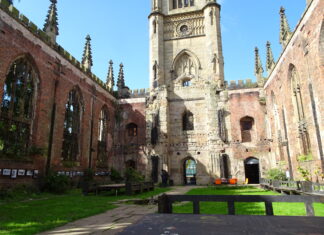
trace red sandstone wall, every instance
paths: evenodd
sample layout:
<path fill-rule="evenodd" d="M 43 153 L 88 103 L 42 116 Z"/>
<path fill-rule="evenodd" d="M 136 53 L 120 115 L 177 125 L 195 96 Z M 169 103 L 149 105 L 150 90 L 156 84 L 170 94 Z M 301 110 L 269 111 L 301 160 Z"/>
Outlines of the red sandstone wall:
<path fill-rule="evenodd" d="M 119 118 L 120 122 L 116 125 L 115 136 L 115 144 L 114 149 L 116 157 L 113 164 L 116 169 L 123 170 L 125 166 L 126 161 L 131 160 L 135 161 L 137 170 L 144 171 L 146 167 L 146 160 L 144 151 L 144 147 L 146 144 L 146 130 L 145 109 L 146 107 L 144 98 L 133 98 L 135 99 L 120 100 L 120 109 L 118 113 Z M 127 132 L 126 127 L 129 123 L 135 123 L 138 127 L 137 137 L 130 137 Z"/>
<path fill-rule="evenodd" d="M 107 92 L 97 85 L 85 74 L 76 68 L 48 46 L 39 40 L 14 20 L 10 18 L 10 25 L 0 19 L 0 103 L 2 99 L 4 83 L 8 69 L 13 62 L 20 56 L 28 56 L 38 72 L 39 80 L 34 117 L 32 128 L 32 144 L 47 149 L 48 149 L 51 118 L 51 112 L 54 100 L 55 80 L 58 84 L 55 100 L 57 104 L 53 143 L 51 165 L 54 170 L 75 171 L 81 171 L 87 168 L 89 163 L 91 129 L 90 127 L 92 117 L 94 122 L 93 128 L 92 159 L 92 166 L 96 166 L 95 162 L 97 154 L 98 124 L 100 111 L 103 105 L 107 105 L 109 112 L 109 133 L 108 137 L 109 153 L 109 158 L 112 159 L 112 148 L 115 120 L 115 108 L 113 104 L 114 98 Z M 69 91 L 75 86 L 79 87 L 82 94 L 84 107 L 81 124 L 80 151 L 77 164 L 73 167 L 67 167 L 63 166 L 61 156 L 61 151 L 63 139 L 63 127 L 65 112 L 65 106 Z M 47 154 L 43 156 L 34 157 L 31 162 L 9 161 L 0 160 L 0 168 L 23 169 L 38 169 L 42 175 L 44 172 L 47 156 Z M 59 62 L 63 64 L 61 72 L 57 74 L 57 63 Z M 8 177 L 0 176 L 0 183 L 8 180 Z M 20 177 L 16 182 L 24 180 Z M 5 14 L 1 10 L 1 14 Z"/>
<path fill-rule="evenodd" d="M 311 143 L 311 151 L 314 159 L 308 164 L 310 167 L 305 166 L 310 170 L 313 175 L 313 180 L 316 180 L 314 173 L 315 168 L 321 165 L 321 150 L 323 153 L 323 147 L 324 135 L 324 82 L 324 36 L 323 17 L 324 1 L 315 1 L 319 3 L 315 10 L 313 8 L 314 4 L 312 4 L 310 9 L 301 22 L 273 72 L 265 88 L 267 99 L 267 110 L 271 118 L 271 125 L 273 130 L 279 129 L 275 123 L 274 108 L 274 102 L 277 106 L 279 111 L 279 116 L 281 128 L 279 131 L 284 136 L 284 127 L 282 110 L 285 110 L 286 116 L 286 124 L 288 132 L 287 141 L 294 174 L 298 180 L 299 175 L 297 169 L 299 165 L 304 165 L 297 162 L 297 156 L 301 154 L 300 141 L 298 130 L 298 117 L 293 103 L 294 97 L 289 76 L 289 66 L 294 65 L 297 71 L 299 78 L 305 116 Z M 282 153 L 280 158 L 276 160 L 282 160 L 288 163 L 288 158 L 287 147 L 283 146 L 281 150 L 279 147 L 278 132 L 273 131 L 273 137 L 274 141 L 272 145 L 278 153 Z M 314 99 L 318 122 L 318 132 L 321 136 L 317 136 L 317 133 L 312 105 L 310 89 L 310 85 L 313 87 Z M 275 99 L 270 97 L 273 92 Z"/>

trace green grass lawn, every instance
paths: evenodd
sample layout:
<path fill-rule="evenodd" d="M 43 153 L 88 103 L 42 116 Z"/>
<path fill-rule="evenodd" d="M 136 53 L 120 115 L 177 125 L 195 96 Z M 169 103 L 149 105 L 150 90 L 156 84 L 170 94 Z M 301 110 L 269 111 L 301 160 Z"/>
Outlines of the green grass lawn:
<path fill-rule="evenodd" d="M 272 191 L 268 191 L 255 187 L 209 187 L 207 188 L 200 188 L 191 190 L 186 194 L 191 195 L 281 195 Z M 303 203 L 273 203 L 274 213 L 276 215 L 290 215 L 301 216 L 306 215 L 305 207 Z M 243 215 L 265 215 L 265 208 L 264 203 L 235 203 L 236 214 Z M 221 202 L 200 202 L 200 214 L 227 214 L 227 203 Z M 187 203 L 175 203 L 173 206 L 173 213 L 193 213 L 193 206 L 191 202 Z M 324 204 L 315 203 L 314 206 L 316 216 L 324 216 Z"/>
<path fill-rule="evenodd" d="M 75 220 L 87 217 L 107 211 L 117 207 L 111 203 L 118 200 L 136 198 L 149 198 L 152 196 L 168 191 L 170 188 L 157 188 L 153 191 L 144 193 L 139 195 L 131 196 L 121 195 L 116 197 L 113 192 L 102 193 L 97 196 L 93 195 L 83 196 L 79 190 L 75 190 L 71 191 L 67 194 L 61 195 L 45 194 L 35 195 L 30 198 L 26 198 L 21 201 L 0 201 L 0 235 L 9 234 L 25 235 L 34 234 L 43 231 L 49 230 Z"/>

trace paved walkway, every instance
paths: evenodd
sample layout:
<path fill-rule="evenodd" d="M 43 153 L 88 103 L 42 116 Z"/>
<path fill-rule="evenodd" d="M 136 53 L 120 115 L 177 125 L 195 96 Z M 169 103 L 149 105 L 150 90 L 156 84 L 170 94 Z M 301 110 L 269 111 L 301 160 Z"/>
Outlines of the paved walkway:
<path fill-rule="evenodd" d="M 89 234 L 94 235 L 105 234 L 117 234 L 123 230 L 123 229 L 139 220 L 147 214 L 153 213 L 157 212 L 157 205 L 145 205 L 147 206 L 134 205 L 118 204 L 118 207 L 114 209 L 98 215 L 93 216 L 70 223 L 56 229 L 39 234 L 40 235 L 61 235 L 65 234 L 74 235 L 82 235 Z M 175 187 L 169 192 L 166 194 L 184 194 L 190 190 L 200 186 L 178 186 L 180 187 Z"/>

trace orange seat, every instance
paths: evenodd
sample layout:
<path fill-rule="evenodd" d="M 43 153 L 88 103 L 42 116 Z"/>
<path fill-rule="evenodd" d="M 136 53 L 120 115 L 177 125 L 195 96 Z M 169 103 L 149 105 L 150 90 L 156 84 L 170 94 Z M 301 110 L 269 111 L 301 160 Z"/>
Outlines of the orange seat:
<path fill-rule="evenodd" d="M 221 185 L 222 184 L 222 180 L 220 179 L 215 179 L 215 184 L 217 185 Z"/>
<path fill-rule="evenodd" d="M 237 179 L 235 178 L 233 178 L 229 180 L 229 182 L 232 186 L 233 185 L 237 184 Z"/>

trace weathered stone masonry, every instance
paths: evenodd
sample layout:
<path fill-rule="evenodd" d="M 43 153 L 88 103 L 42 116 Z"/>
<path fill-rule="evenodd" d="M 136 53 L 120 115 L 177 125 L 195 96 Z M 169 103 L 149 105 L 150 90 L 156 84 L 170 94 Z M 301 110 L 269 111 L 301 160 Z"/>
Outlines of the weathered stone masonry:
<path fill-rule="evenodd" d="M 324 29 L 323 16 L 324 2 L 320 0 L 307 1 L 307 7 L 295 30 L 290 30 L 284 9 L 280 9 L 280 42 L 284 48 L 280 57 L 276 63 L 271 50 L 270 42 L 266 43 L 268 76 L 265 78 L 258 47 L 255 51 L 255 66 L 256 84 L 250 80 L 226 83 L 224 76 L 222 42 L 220 26 L 220 5 L 213 0 L 192 0 L 179 5 L 179 1 L 152 0 L 152 12 L 149 17 L 150 31 L 150 90 L 130 91 L 125 84 L 123 67 L 121 63 L 117 83 L 118 91 L 114 91 L 113 62 L 109 61 L 109 70 L 106 85 L 91 72 L 92 61 L 90 36 L 87 36 L 83 59 L 81 63 L 55 42 L 58 32 L 57 23 L 57 15 L 49 12 L 44 30 L 39 29 L 4 0 L 0 0 L 0 104 L 4 98 L 5 81 L 12 66 L 18 58 L 26 58 L 36 72 L 35 95 L 32 116 L 30 145 L 43 148 L 45 153 L 21 159 L 0 158 L 0 169 L 13 169 L 38 170 L 40 175 L 51 169 L 58 172 L 77 174 L 90 167 L 96 172 L 109 172 L 113 167 L 122 173 L 126 167 L 134 167 L 149 179 L 158 182 L 161 169 L 167 170 L 175 184 L 210 184 L 217 178 L 238 178 L 241 182 L 251 177 L 256 181 L 272 168 L 279 167 L 290 172 L 291 178 L 301 179 L 297 167 L 308 169 L 313 180 L 321 180 L 316 170 L 324 171 L 324 153 L 324 105 L 323 81 L 324 75 Z M 67 124 L 67 103 L 71 95 L 72 90 L 80 107 L 79 127 L 64 128 Z M 66 136 L 74 136 L 76 129 L 78 137 L 72 146 L 77 149 L 76 158 L 71 161 L 61 158 Z M 0 184 L 31 182 L 31 177 L 18 177 L 14 179 L 0 174 Z M 312 157 L 306 161 L 296 161 L 303 155 Z M 56 0 L 51 0 L 50 9 L 55 9 Z"/>

